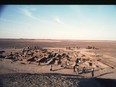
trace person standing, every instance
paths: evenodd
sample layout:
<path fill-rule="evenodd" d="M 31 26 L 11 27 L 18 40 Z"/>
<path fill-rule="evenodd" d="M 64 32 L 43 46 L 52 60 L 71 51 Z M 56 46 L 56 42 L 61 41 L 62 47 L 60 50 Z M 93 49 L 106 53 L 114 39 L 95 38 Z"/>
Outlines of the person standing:
<path fill-rule="evenodd" d="M 74 62 L 73 66 L 72 64 L 73 68 L 73 71 L 76 72 L 75 70 L 76 66 L 76 62 Z"/>
<path fill-rule="evenodd" d="M 82 72 L 83 73 L 85 73 L 85 67 L 83 67 Z"/>
<path fill-rule="evenodd" d="M 51 63 L 50 70 L 51 72 L 52 70 L 52 65 Z"/>
<path fill-rule="evenodd" d="M 79 74 L 79 66 L 77 64 L 76 70 L 76 74 Z"/>
<path fill-rule="evenodd" d="M 91 73 L 92 77 L 94 77 L 94 69 L 93 67 Z"/>

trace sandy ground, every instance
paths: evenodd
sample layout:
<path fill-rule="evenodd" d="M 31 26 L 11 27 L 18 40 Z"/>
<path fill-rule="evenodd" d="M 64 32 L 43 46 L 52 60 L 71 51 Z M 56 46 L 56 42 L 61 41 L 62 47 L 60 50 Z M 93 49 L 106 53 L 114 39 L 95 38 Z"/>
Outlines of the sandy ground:
<path fill-rule="evenodd" d="M 29 63 L 21 64 L 21 62 L 19 61 L 11 63 L 11 60 L 7 59 L 2 59 L 4 60 L 0 61 L 0 67 L 1 71 L 0 69 L 0 74 L 15 73 L 54 73 L 67 74 L 78 75 L 71 69 L 65 69 L 63 68 L 59 65 L 53 65 L 53 71 L 50 71 L 50 65 L 39 65 L 32 63 L 34 64 L 27 64 Z M 113 69 L 109 67 L 108 67 L 104 69 L 99 71 L 95 71 L 95 77 L 100 78 L 116 79 L 116 69 Z M 91 73 L 87 73 L 83 74 L 78 74 L 81 76 L 87 78 L 91 78 Z"/>
<path fill-rule="evenodd" d="M 95 72 L 95 77 L 97 78 L 91 78 L 91 74 L 90 73 L 78 75 L 71 70 L 73 69 L 66 69 L 62 68 L 59 66 L 53 66 L 53 71 L 51 71 L 49 70 L 50 66 L 45 66 L 43 65 L 39 66 L 35 64 L 21 64 L 20 62 L 16 62 L 12 63 L 9 61 L 11 60 L 5 59 L 1 61 L 0 62 L 0 87 L 115 87 L 116 85 L 116 70 L 108 69 L 107 69 L 100 71 Z M 103 79 L 100 79 L 98 78 L 102 78 Z M 113 79 L 115 80 L 110 80 Z"/>
<path fill-rule="evenodd" d="M 75 47 L 73 46 L 78 46 L 83 48 L 88 46 L 94 46 L 100 48 L 99 50 L 96 50 L 96 54 L 97 53 L 104 56 L 100 57 L 98 57 L 98 59 L 101 58 L 99 65 L 106 67 L 103 70 L 95 71 L 95 78 L 91 78 L 91 73 L 86 73 L 77 75 L 72 69 L 65 69 L 57 65 L 53 65 L 53 71 L 50 71 L 50 65 L 38 65 L 34 63 L 33 64 L 23 63 L 21 65 L 21 61 L 19 61 L 11 63 L 11 60 L 7 59 L 0 59 L 0 87 L 116 87 L 116 46 L 116 41 L 74 41 L 64 40 L 66 41 L 60 40 L 57 41 L 51 40 L 52 41 L 48 40 L 0 40 L 0 48 L 3 48 L 3 50 L 7 50 L 9 52 L 12 50 L 10 49 L 15 47 L 21 50 L 22 50 L 22 48 L 27 46 L 38 45 L 41 47 L 50 47 L 61 48 L 69 46 Z M 83 50 L 82 53 L 88 53 Z M 114 69 L 110 68 L 114 65 Z M 13 50 L 16 51 L 16 49 Z M 108 84 L 109 82 L 109 86 Z"/>

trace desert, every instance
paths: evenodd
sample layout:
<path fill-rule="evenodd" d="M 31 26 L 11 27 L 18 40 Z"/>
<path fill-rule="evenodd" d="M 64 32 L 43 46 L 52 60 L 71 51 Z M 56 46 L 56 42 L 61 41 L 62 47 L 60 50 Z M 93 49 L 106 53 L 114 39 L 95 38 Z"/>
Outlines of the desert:
<path fill-rule="evenodd" d="M 114 5 L 74 5 L 70 4 L 64 5 L 59 4 L 55 5 L 49 4 L 51 5 L 43 5 L 45 4 L 39 5 L 30 5 L 24 4 L 26 5 L 0 5 L 0 87 L 116 87 L 116 6 Z"/>
<path fill-rule="evenodd" d="M 0 39 L 0 49 L 1 54 L 0 59 L 0 66 L 1 70 L 0 71 L 0 86 L 3 87 L 55 87 L 87 87 L 85 86 L 94 87 L 115 87 L 116 79 L 116 53 L 115 55 L 116 49 L 116 41 L 90 40 L 69 40 L 41 39 Z M 92 78 L 92 71 L 91 71 L 94 67 L 94 75 Z M 75 62 L 77 65 L 74 66 Z M 85 71 L 84 69 L 85 66 Z"/>

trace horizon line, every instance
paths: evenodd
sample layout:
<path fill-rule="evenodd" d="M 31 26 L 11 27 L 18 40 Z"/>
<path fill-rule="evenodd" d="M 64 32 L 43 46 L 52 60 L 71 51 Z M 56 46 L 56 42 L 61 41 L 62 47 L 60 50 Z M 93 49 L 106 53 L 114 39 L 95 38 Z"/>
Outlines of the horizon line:
<path fill-rule="evenodd" d="M 1 39 L 10 39 L 8 40 L 12 39 L 16 40 L 14 39 L 18 39 L 22 40 L 20 39 L 25 40 L 81 40 L 84 41 L 82 40 L 87 41 L 89 40 L 90 41 L 116 41 L 116 40 L 111 40 L 105 39 L 101 40 L 103 39 L 99 40 L 101 39 L 93 39 L 95 40 L 91 39 L 57 39 L 53 38 L 55 39 L 45 38 L 37 38 L 39 39 L 35 38 L 0 38 Z"/>

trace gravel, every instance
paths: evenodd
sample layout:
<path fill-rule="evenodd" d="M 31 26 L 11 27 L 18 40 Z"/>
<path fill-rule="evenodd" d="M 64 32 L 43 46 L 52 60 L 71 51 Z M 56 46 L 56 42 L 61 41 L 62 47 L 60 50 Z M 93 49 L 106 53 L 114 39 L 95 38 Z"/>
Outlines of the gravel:
<path fill-rule="evenodd" d="M 55 74 L 47 73 L 46 74 L 44 73 L 38 74 L 34 73 L 36 74 L 32 73 L 34 74 L 28 73 L 10 73 L 8 74 L 0 74 L 0 87 L 116 87 L 116 80 L 114 79 L 115 80 L 111 79 L 107 79 L 93 78 L 80 78 L 76 76 L 72 75 L 61 74 L 53 73 Z"/>
<path fill-rule="evenodd" d="M 67 76 L 63 76 L 59 74 L 37 74 L 21 73 L 13 73 L 11 74 L 1 74 L 0 77 L 0 87 L 78 87 L 78 82 L 80 82 L 76 79 L 72 78 L 68 78 Z"/>

